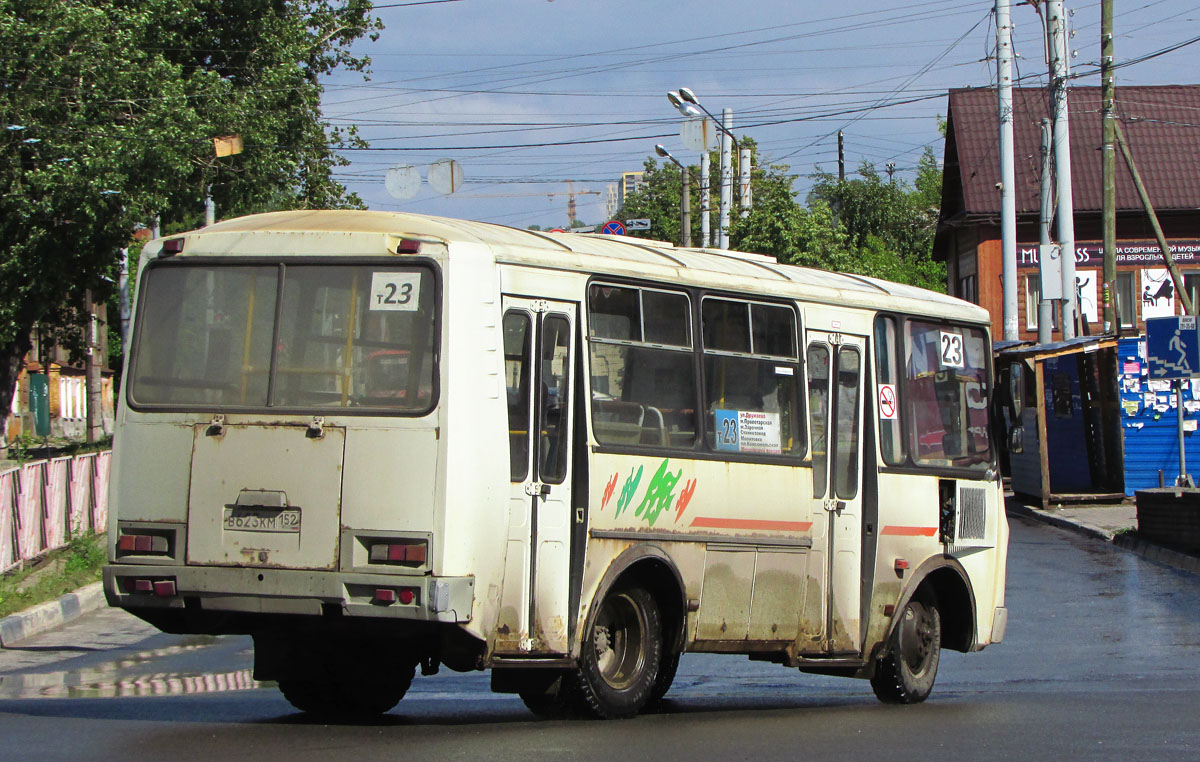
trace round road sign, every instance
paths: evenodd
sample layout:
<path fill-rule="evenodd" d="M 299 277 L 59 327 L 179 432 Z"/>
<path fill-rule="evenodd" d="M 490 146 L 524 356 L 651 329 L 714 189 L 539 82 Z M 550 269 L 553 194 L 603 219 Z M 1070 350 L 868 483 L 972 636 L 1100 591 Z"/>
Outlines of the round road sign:
<path fill-rule="evenodd" d="M 613 220 L 606 223 L 601 229 L 601 233 L 615 235 L 625 235 L 625 228 L 624 224 L 617 220 Z"/>

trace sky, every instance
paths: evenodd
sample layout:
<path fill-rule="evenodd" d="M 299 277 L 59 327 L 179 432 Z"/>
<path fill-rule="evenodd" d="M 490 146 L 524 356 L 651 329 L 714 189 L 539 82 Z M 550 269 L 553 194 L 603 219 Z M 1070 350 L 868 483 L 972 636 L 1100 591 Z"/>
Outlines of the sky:
<path fill-rule="evenodd" d="M 881 172 L 892 162 L 897 180 L 911 180 L 924 147 L 943 157 L 937 118 L 945 115 L 948 88 L 995 85 L 994 0 L 838 0 L 767 0 L 666 2 L 643 0 L 376 0 L 376 12 L 386 25 L 378 40 L 355 43 L 354 53 L 372 58 L 370 81 L 353 72 L 337 72 L 325 80 L 324 114 L 332 127 L 356 126 L 371 149 L 343 153 L 352 162 L 335 176 L 374 210 L 416 212 L 520 226 L 566 226 L 568 191 L 575 191 L 579 220 L 591 225 L 605 222 L 604 193 L 626 171 L 640 170 L 660 142 L 683 164 L 698 165 L 698 153 L 685 148 L 680 136 L 682 117 L 668 102 L 666 92 L 688 86 L 711 113 L 732 108 L 735 134 L 753 137 L 760 150 L 757 162 L 789 165 L 801 201 L 816 169 L 837 172 L 837 131 L 844 130 L 847 174 L 867 160 Z M 1200 8 L 1194 0 L 1115 0 L 1116 86 L 1200 83 Z M 1033 5 L 1013 1 L 1015 77 L 1020 86 L 1046 86 L 1043 20 Z M 1099 86 L 1100 2 L 1067 2 L 1076 85 Z M 398 200 L 384 186 L 389 169 L 409 164 L 424 179 L 431 165 L 444 158 L 457 161 L 466 180 L 451 194 L 442 194 L 423 181 L 415 197 Z"/>

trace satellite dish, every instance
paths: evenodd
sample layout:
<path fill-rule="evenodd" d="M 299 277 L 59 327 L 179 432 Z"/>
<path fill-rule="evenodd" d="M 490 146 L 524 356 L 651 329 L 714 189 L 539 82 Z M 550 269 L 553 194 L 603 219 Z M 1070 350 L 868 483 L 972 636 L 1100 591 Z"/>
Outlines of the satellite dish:
<path fill-rule="evenodd" d="M 414 166 L 409 164 L 395 166 L 387 171 L 385 179 L 385 188 L 392 197 L 399 199 L 411 199 L 418 193 L 421 182 L 420 174 Z"/>
<path fill-rule="evenodd" d="M 710 149 L 715 143 L 715 126 L 713 122 L 703 117 L 694 117 L 683 120 L 681 131 L 681 139 L 684 146 L 690 150 L 704 152 Z"/>
<path fill-rule="evenodd" d="M 464 176 L 462 165 L 454 159 L 440 159 L 429 166 L 427 177 L 430 186 L 439 193 L 446 194 L 452 194 L 464 184 Z"/>

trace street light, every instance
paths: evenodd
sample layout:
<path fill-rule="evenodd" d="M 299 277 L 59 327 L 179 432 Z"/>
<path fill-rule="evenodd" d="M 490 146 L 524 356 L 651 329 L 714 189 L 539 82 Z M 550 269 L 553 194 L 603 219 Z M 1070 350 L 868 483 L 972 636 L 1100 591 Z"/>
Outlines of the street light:
<path fill-rule="evenodd" d="M 724 108 L 722 114 L 723 119 L 719 120 L 701 104 L 693 91 L 685 87 L 667 94 L 669 102 L 686 117 L 697 117 L 703 114 L 712 120 L 721 131 L 721 190 L 718 247 L 726 250 L 729 245 L 729 218 L 732 201 L 732 177 L 730 141 L 739 152 L 740 198 L 740 217 L 748 216 L 750 205 L 750 159 L 748 149 L 742 149 L 732 131 L 732 109 Z M 702 154 L 701 171 L 702 199 L 702 227 L 707 228 L 706 222 L 708 216 L 706 150 Z M 705 246 L 709 238 L 705 232 Z"/>
<path fill-rule="evenodd" d="M 674 157 L 670 153 L 662 144 L 656 144 L 655 151 L 658 155 L 669 160 L 681 170 L 681 197 L 680 204 L 681 224 L 680 245 L 685 248 L 691 248 L 690 181 L 688 169 Z"/>

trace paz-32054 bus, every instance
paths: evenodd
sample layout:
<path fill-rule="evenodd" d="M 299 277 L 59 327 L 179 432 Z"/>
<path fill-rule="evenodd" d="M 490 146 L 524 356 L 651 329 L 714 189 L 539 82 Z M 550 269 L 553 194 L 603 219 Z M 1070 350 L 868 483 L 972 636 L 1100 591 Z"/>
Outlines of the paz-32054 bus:
<path fill-rule="evenodd" d="M 986 311 L 954 298 L 879 280 L 781 265 L 769 257 L 602 236 L 542 233 L 410 214 L 328 211 L 260 214 L 151 242 L 144 249 L 114 449 L 108 600 L 171 633 L 250 633 L 256 678 L 275 681 L 296 708 L 321 715 L 362 715 L 387 711 L 403 696 L 417 669 L 491 670 L 493 690 L 518 694 L 535 713 L 629 717 L 667 693 L 682 652 L 730 652 L 810 672 L 867 678 L 883 701 L 912 703 L 930 694 L 942 648 L 973 652 L 1003 638 L 1007 528 L 989 423 L 991 351 Z"/>

